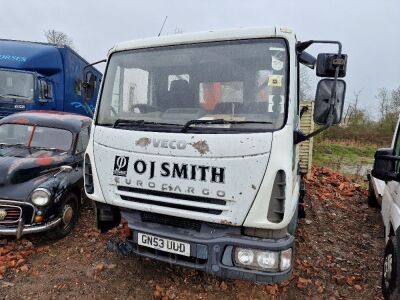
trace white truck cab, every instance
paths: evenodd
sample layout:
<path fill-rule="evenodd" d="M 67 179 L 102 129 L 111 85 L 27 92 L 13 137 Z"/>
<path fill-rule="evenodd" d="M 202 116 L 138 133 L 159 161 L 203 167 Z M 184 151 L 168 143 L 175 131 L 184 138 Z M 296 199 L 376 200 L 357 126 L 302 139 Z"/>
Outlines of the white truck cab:
<path fill-rule="evenodd" d="M 381 206 L 381 211 L 385 232 L 385 250 L 382 274 L 382 291 L 385 299 L 400 299 L 400 142 L 399 121 L 392 141 L 391 147 L 379 149 L 375 154 L 375 159 L 373 169 L 369 178 L 370 188 L 368 201 L 371 206 Z"/>
<path fill-rule="evenodd" d="M 205 271 L 222 277 L 239 278 L 260 282 L 276 282 L 288 278 L 292 268 L 294 241 L 302 184 L 299 168 L 298 144 L 334 124 L 340 123 L 345 92 L 345 83 L 337 78 L 345 76 L 347 56 L 341 53 L 341 43 L 332 41 L 318 41 L 298 42 L 292 29 L 273 27 L 230 30 L 159 37 L 121 43 L 114 46 L 108 54 L 107 65 L 85 159 L 85 188 L 87 196 L 95 201 L 98 227 L 103 231 L 119 225 L 122 218 L 127 221 L 131 234 L 124 246 L 129 248 L 128 252 Z M 307 136 L 299 131 L 299 63 L 317 69 L 317 75 L 324 78 L 318 84 L 315 106 L 314 120 L 323 126 Z M 330 43 L 338 46 L 339 52 L 318 54 L 318 60 L 304 50 L 314 43 Z"/>

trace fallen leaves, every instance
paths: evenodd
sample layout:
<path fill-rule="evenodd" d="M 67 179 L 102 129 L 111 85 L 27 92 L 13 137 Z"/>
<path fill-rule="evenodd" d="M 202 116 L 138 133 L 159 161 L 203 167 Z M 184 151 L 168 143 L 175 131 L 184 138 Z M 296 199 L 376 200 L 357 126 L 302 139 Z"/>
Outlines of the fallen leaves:
<path fill-rule="evenodd" d="M 270 285 L 266 285 L 266 290 L 268 294 L 273 295 L 277 295 L 278 291 L 279 291 L 278 286 L 277 284 L 268 284 Z"/>
<path fill-rule="evenodd" d="M 105 267 L 105 265 L 102 261 L 101 263 L 99 263 L 95 266 L 95 270 L 98 272 L 100 272 L 104 271 Z"/>
<path fill-rule="evenodd" d="M 311 280 L 301 277 L 299 277 L 298 280 L 297 284 L 297 288 L 302 289 L 303 289 L 307 288 L 309 284 L 311 281 Z"/>
<path fill-rule="evenodd" d="M 222 281 L 220 285 L 220 289 L 223 291 L 226 291 L 228 288 L 227 284 L 223 281 Z"/>

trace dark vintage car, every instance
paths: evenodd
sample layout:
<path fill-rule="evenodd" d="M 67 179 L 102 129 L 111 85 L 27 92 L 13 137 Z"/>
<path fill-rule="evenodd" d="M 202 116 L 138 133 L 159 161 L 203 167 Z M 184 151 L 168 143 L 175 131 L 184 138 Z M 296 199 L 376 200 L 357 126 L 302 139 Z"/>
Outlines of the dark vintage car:
<path fill-rule="evenodd" d="M 14 235 L 18 238 L 25 234 L 42 232 L 46 231 L 51 238 L 60 238 L 68 234 L 76 224 L 81 203 L 81 197 L 83 185 L 83 156 L 89 138 L 91 119 L 77 114 L 43 111 L 30 111 L 13 114 L 0 120 L 0 235 Z"/>

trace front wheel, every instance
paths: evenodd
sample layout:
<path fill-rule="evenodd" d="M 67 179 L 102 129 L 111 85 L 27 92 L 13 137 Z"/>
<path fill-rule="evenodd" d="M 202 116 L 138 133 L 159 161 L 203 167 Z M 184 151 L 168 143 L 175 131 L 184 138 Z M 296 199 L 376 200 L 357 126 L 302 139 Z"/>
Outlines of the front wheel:
<path fill-rule="evenodd" d="M 47 232 L 48 236 L 52 239 L 59 239 L 64 237 L 70 233 L 75 226 L 77 222 L 78 218 L 78 211 L 79 207 L 78 203 L 79 201 L 76 195 L 72 193 L 68 194 L 62 202 L 61 211 L 61 223 L 56 227 Z"/>
<path fill-rule="evenodd" d="M 385 299 L 400 299 L 400 276 L 399 245 L 398 241 L 396 236 L 392 236 L 388 241 L 385 249 L 385 253 L 383 265 L 382 276 L 382 292 Z"/>

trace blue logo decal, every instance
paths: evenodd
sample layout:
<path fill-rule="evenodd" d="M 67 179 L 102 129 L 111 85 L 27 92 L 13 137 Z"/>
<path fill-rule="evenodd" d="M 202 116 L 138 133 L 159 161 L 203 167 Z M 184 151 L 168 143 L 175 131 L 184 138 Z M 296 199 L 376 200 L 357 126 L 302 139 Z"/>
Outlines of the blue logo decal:
<path fill-rule="evenodd" d="M 71 106 L 75 108 L 76 109 L 83 109 L 86 113 L 91 114 L 92 111 L 93 113 L 95 109 L 95 105 L 91 104 L 83 105 L 83 103 L 79 102 L 71 102 Z M 90 113 L 87 109 L 88 107 L 91 111 Z"/>
<path fill-rule="evenodd" d="M 8 55 L 4 54 L 0 54 L 0 60 L 6 60 L 20 62 L 26 62 L 28 58 L 23 56 Z"/>

